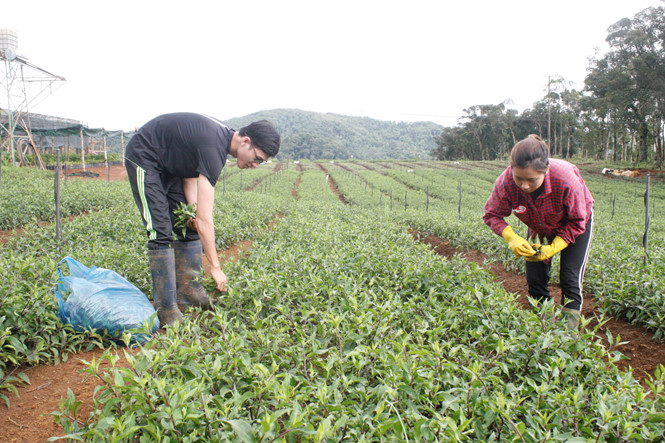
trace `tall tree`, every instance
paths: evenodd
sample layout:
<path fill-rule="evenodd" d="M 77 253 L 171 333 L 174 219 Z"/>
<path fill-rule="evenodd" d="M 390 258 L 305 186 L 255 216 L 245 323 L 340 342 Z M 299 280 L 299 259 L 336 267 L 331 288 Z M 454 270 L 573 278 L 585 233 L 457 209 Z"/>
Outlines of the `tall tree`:
<path fill-rule="evenodd" d="M 648 160 L 649 146 L 657 140 L 662 147 L 663 110 L 665 98 L 665 9 L 661 7 L 651 7 L 640 12 L 632 18 L 625 18 L 610 26 L 606 40 L 610 46 L 610 51 L 600 59 L 593 61 L 589 74 L 585 80 L 585 87 L 598 100 L 595 102 L 597 109 L 605 111 L 603 117 L 609 128 L 622 126 L 616 124 L 616 118 L 637 135 L 639 147 L 639 160 L 644 162 Z"/>

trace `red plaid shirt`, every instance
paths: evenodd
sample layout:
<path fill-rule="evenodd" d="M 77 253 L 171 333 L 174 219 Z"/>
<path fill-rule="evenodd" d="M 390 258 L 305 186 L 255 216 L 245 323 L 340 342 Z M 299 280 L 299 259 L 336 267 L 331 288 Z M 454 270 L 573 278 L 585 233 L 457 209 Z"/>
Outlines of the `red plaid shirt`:
<path fill-rule="evenodd" d="M 508 224 L 504 219 L 512 213 L 530 228 L 528 236 L 531 240 L 537 236 L 541 240 L 546 237 L 550 243 L 555 236 L 559 236 L 568 244 L 574 243 L 575 239 L 586 230 L 586 225 L 590 217 L 594 200 L 576 166 L 563 160 L 550 159 L 550 168 L 544 179 L 542 193 L 534 200 L 533 196 L 522 191 L 513 180 L 512 168 L 508 167 L 496 180 L 493 191 L 485 206 L 484 222 L 499 236 Z"/>

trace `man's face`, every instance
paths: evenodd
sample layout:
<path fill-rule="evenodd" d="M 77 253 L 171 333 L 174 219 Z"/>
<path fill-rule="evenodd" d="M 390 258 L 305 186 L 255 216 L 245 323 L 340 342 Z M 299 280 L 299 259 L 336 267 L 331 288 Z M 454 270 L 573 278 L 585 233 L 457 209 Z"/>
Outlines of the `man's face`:
<path fill-rule="evenodd" d="M 237 164 L 240 169 L 254 168 L 268 160 L 268 155 L 263 151 L 255 146 L 250 143 L 252 142 L 247 142 L 242 144 L 239 150 L 237 160 Z"/>

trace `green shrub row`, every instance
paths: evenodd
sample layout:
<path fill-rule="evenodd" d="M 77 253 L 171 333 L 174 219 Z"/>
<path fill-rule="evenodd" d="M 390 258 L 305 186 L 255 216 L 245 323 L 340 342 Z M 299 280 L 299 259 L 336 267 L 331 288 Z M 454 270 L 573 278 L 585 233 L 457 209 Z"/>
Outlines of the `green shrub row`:
<path fill-rule="evenodd" d="M 31 168 L 19 168 L 5 167 L 2 171 L 2 181 L 0 185 L 0 230 L 7 230 L 22 227 L 26 225 L 38 222 L 54 220 L 56 212 L 55 197 L 55 181 L 53 171 L 44 171 Z M 76 179 L 60 180 L 60 212 L 63 217 L 101 209 L 133 200 L 126 182 L 86 181 Z"/>
<path fill-rule="evenodd" d="M 91 334 L 81 334 L 62 327 L 57 317 L 57 306 L 53 293 L 57 262 L 69 255 L 87 266 L 93 265 L 114 270 L 134 284 L 151 298 L 152 290 L 148 264 L 145 232 L 127 182 L 120 182 L 109 188 L 104 181 L 106 208 L 82 216 L 62 221 L 63 242 L 56 240 L 54 224 L 34 225 L 0 247 L 0 316 L 0 398 L 9 404 L 8 392 L 16 392 L 16 385 L 27 378 L 20 367 L 42 364 L 53 364 L 67 358 L 69 353 L 114 345 L 106 338 Z M 286 190 L 281 197 L 243 191 L 229 192 L 224 195 L 218 191 L 216 195 L 215 217 L 218 248 L 225 248 L 238 241 L 253 238 L 265 231 L 278 214 L 286 212 L 291 196 Z M 293 189 L 297 174 L 294 170 L 290 175 L 281 175 L 271 186 L 276 192 L 280 187 Z M 39 189 L 40 181 L 26 181 L 24 190 Z M 82 189 L 83 193 L 95 193 L 96 187 Z"/>
<path fill-rule="evenodd" d="M 74 421 L 79 402 L 71 391 L 56 415 L 68 438 L 84 441 L 361 441 L 614 441 L 654 441 L 665 432 L 661 375 L 654 387 L 654 398 L 627 373 L 621 373 L 610 363 L 619 357 L 605 349 L 592 331 L 578 335 L 567 332 L 563 324 L 544 320 L 553 312 L 540 314 L 518 309 L 513 296 L 502 290 L 485 270 L 461 260 L 444 260 L 413 239 L 403 226 L 364 208 L 345 205 L 325 190 L 325 174 L 313 170 L 299 177 L 298 198 L 286 215 L 256 239 L 249 253 L 225 269 L 232 285 L 228 294 L 218 297 L 212 313 L 188 316 L 184 322 L 149 341 L 137 355 L 128 355 L 129 367 L 103 372 L 96 361 L 87 370 L 105 380 L 90 416 Z M 112 364 L 116 357 L 105 356 Z"/>
<path fill-rule="evenodd" d="M 493 182 L 502 170 L 490 164 L 467 162 L 447 168 L 440 167 L 449 163 L 434 162 L 427 166 L 408 168 L 397 165 L 380 168 L 373 164 L 340 164 L 328 169 L 345 199 L 357 205 L 370 208 L 393 217 L 418 230 L 445 238 L 459 248 L 480 250 L 492 260 L 500 261 L 509 269 L 524 272 L 524 263 L 514 258 L 500 237 L 494 235 L 482 221 L 483 207 L 492 190 Z M 584 284 L 607 314 L 620 316 L 651 329 L 659 339 L 665 337 L 665 293 L 661 284 L 665 279 L 665 266 L 661 265 L 665 249 L 665 224 L 662 217 L 665 212 L 665 185 L 656 179 L 652 180 L 650 192 L 650 221 L 647 250 L 649 259 L 645 260 L 645 251 L 642 243 L 645 231 L 644 180 L 609 177 L 598 174 L 586 173 L 584 177 L 595 198 L 594 238 Z M 526 228 L 512 215 L 508 220 L 519 234 L 526 235 Z M 553 282 L 558 278 L 558 256 L 553 262 Z"/>

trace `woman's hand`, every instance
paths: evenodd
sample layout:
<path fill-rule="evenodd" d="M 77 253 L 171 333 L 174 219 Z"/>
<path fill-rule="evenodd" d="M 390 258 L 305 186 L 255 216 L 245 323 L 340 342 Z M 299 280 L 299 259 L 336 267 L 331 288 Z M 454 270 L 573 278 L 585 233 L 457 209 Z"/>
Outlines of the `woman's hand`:
<path fill-rule="evenodd" d="M 537 253 L 532 247 L 527 240 L 520 236 L 515 233 L 509 224 L 502 232 L 502 236 L 507 243 L 514 254 L 518 257 L 528 257 L 532 256 Z"/>
<path fill-rule="evenodd" d="M 534 262 L 539 261 L 543 261 L 547 260 L 551 258 L 556 254 L 567 247 L 569 245 L 560 237 L 558 236 L 554 238 L 551 244 L 547 245 L 533 244 L 532 247 L 537 251 L 535 255 L 527 258 L 525 260 Z"/>

